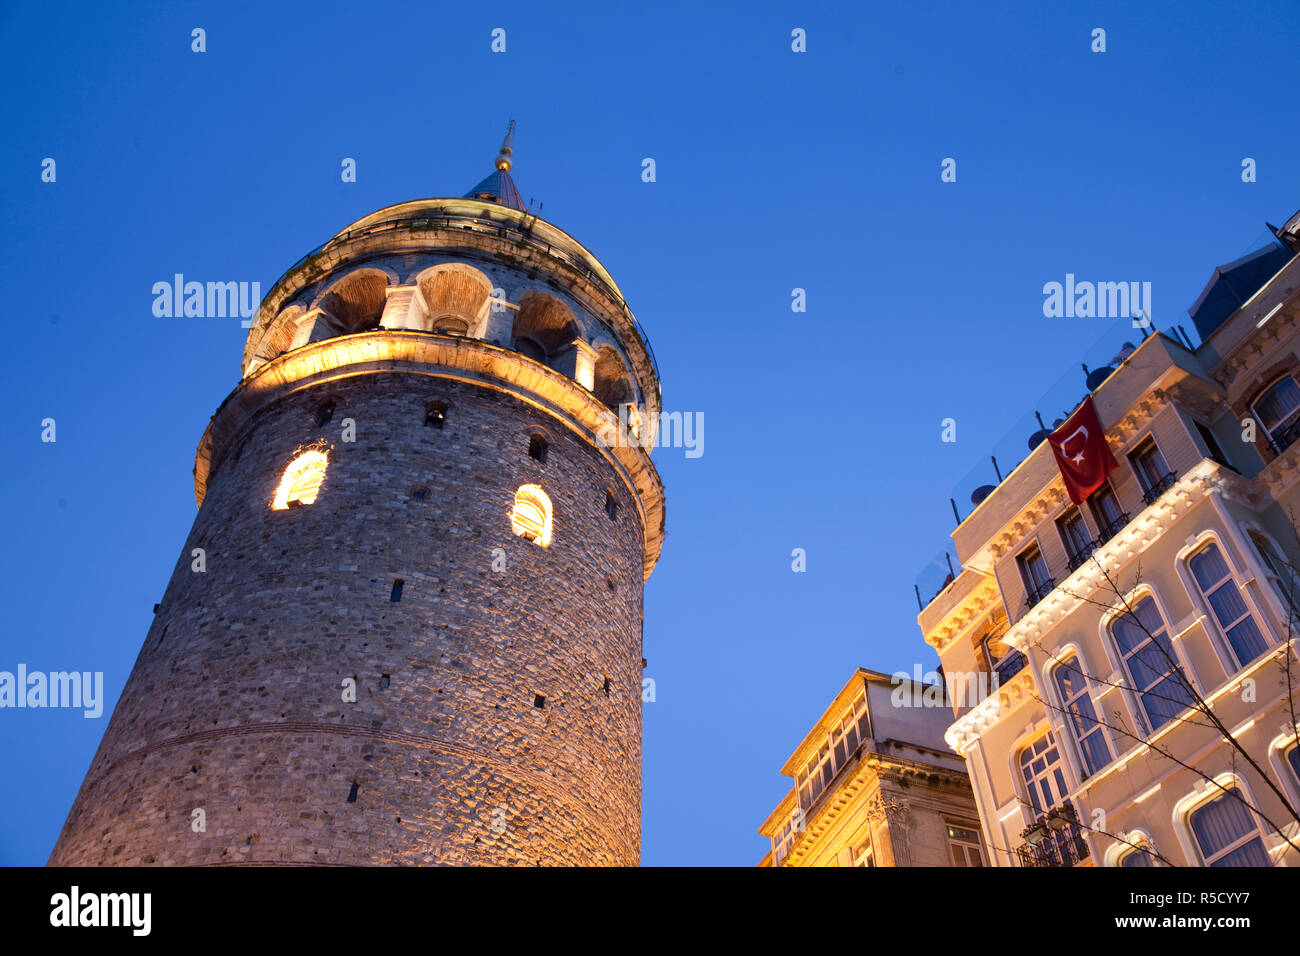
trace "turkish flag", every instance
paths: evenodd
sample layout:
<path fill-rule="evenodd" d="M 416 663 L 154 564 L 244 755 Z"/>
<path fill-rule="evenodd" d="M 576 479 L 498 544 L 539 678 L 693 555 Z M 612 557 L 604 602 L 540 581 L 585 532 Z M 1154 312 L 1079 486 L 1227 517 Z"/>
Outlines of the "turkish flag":
<path fill-rule="evenodd" d="M 1107 477 L 1118 465 L 1108 445 L 1093 402 L 1090 395 L 1067 421 L 1048 436 L 1047 440 L 1054 452 L 1059 469 L 1072 502 L 1079 504 L 1104 483 Z"/>

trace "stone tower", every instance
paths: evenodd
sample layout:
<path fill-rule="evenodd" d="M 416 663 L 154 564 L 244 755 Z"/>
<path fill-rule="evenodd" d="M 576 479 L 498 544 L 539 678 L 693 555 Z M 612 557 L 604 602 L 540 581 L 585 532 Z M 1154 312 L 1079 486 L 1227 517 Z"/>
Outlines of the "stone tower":
<path fill-rule="evenodd" d="M 50 864 L 635 864 L 639 863 L 643 583 L 657 561 L 664 530 L 664 494 L 648 453 L 661 405 L 657 370 L 649 344 L 606 269 L 577 240 L 527 210 L 510 176 L 513 144 L 509 133 L 491 174 L 464 197 L 418 200 L 385 208 L 353 224 L 291 267 L 268 292 L 248 334 L 239 384 L 216 411 L 198 447 L 194 476 L 198 513 L 147 637 L 50 859 Z"/>

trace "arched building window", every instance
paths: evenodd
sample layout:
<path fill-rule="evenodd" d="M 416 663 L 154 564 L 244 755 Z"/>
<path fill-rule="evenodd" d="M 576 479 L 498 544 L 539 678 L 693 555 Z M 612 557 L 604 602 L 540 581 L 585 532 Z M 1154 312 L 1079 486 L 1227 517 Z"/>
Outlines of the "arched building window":
<path fill-rule="evenodd" d="M 324 452 L 317 450 L 311 450 L 298 455 L 287 467 L 276 490 L 272 505 L 272 509 L 279 510 L 313 504 L 316 499 L 327 468 L 328 459 Z"/>
<path fill-rule="evenodd" d="M 1250 610 L 1218 545 L 1211 542 L 1188 559 L 1188 566 L 1222 634 L 1230 646 L 1239 667 L 1243 667 L 1268 649 L 1269 644 Z"/>
<path fill-rule="evenodd" d="M 1065 800 L 1068 790 L 1062 768 L 1058 749 L 1050 731 L 1028 745 L 1021 751 L 1018 759 L 1026 794 L 1036 813 L 1041 815 L 1058 806 Z"/>
<path fill-rule="evenodd" d="M 540 486 L 533 484 L 520 486 L 515 495 L 514 505 L 510 515 L 513 533 L 527 539 L 544 548 L 550 546 L 552 530 L 552 506 L 549 498 Z"/>
<path fill-rule="evenodd" d="M 1154 732 L 1187 707 L 1194 706 L 1195 701 L 1185 676 L 1177 665 L 1176 653 L 1162 617 L 1154 599 L 1147 594 L 1134 602 L 1132 611 L 1114 619 L 1110 625 L 1110 632 L 1119 651 L 1132 688 L 1147 719 L 1150 730 Z"/>
<path fill-rule="evenodd" d="M 1077 657 L 1072 657 L 1053 668 L 1052 678 L 1057 690 L 1062 708 L 1064 722 L 1075 740 L 1082 762 L 1081 777 L 1086 779 L 1111 762 L 1112 756 L 1109 743 L 1101 725 L 1097 718 L 1087 679 L 1080 668 Z"/>
<path fill-rule="evenodd" d="M 1289 446 L 1300 432 L 1300 387 L 1291 375 L 1286 375 L 1276 382 L 1256 399 L 1251 409 L 1255 416 L 1263 427 L 1275 449 L 1279 452 Z"/>

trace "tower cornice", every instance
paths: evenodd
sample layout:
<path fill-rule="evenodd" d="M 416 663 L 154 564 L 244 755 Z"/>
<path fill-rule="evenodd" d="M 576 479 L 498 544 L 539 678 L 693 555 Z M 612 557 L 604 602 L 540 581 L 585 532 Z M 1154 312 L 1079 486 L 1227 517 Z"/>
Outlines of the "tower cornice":
<path fill-rule="evenodd" d="M 465 382 L 509 394 L 543 411 L 579 435 L 611 463 L 636 502 L 644 536 L 644 578 L 648 578 L 659 556 L 665 529 L 664 487 L 647 451 L 635 444 L 607 441 L 612 414 L 597 398 L 565 375 L 521 353 L 463 336 L 404 331 L 380 330 L 324 339 L 287 353 L 259 367 L 230 394 L 212 418 L 198 446 L 194 471 L 196 503 L 202 506 L 208 482 L 251 420 L 264 408 L 291 393 L 339 379 L 378 374 L 417 374 Z"/>

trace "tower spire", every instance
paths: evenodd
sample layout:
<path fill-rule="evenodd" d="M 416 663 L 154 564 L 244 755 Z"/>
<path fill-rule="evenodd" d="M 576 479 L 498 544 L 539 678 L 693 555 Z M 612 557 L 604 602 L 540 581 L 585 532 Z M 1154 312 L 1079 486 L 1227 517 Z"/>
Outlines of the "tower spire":
<path fill-rule="evenodd" d="M 503 172 L 509 172 L 513 164 L 513 135 L 516 122 L 512 119 L 509 123 L 500 151 L 495 163 L 496 168 Z"/>
<path fill-rule="evenodd" d="M 470 198 L 497 203 L 527 213 L 527 209 L 518 190 L 510 176 L 510 171 L 513 165 L 513 138 L 515 127 L 515 120 L 510 120 L 500 151 L 494 163 L 494 172 L 465 194 L 465 198 Z"/>

